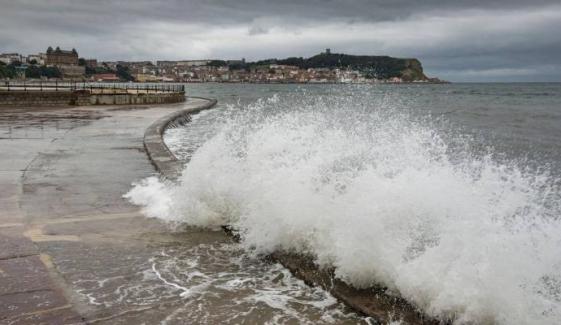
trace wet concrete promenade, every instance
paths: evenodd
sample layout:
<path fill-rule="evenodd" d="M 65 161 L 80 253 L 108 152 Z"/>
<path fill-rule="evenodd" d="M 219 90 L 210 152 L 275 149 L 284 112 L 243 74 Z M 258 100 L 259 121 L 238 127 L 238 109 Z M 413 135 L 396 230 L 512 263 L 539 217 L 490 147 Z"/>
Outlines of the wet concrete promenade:
<path fill-rule="evenodd" d="M 189 99 L 186 103 L 155 107 L 94 107 L 51 109 L 0 109 L 0 324 L 148 324 L 163 321 L 173 316 L 173 311 L 183 304 L 180 290 L 159 275 L 157 259 L 167 247 L 188 246 L 190 241 L 229 242 L 221 232 L 198 238 L 196 233 L 170 233 L 159 221 L 143 218 L 137 208 L 122 198 L 133 182 L 155 173 L 144 151 L 143 136 L 147 127 L 157 119 L 179 109 L 205 103 L 203 99 Z"/>

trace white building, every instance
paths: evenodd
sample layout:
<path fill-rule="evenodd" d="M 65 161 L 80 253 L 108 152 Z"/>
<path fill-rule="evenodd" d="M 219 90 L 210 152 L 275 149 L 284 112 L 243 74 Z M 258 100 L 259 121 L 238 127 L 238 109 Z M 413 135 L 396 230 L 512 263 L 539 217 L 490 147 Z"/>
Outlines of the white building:
<path fill-rule="evenodd" d="M 27 55 L 26 61 L 29 65 L 33 61 L 40 65 L 44 65 L 45 64 L 44 55 L 38 54 Z"/>
<path fill-rule="evenodd" d="M 0 54 L 0 61 L 6 64 L 10 64 L 14 62 L 23 62 L 23 58 L 20 54 L 16 53 L 2 53 L 4 54 Z"/>

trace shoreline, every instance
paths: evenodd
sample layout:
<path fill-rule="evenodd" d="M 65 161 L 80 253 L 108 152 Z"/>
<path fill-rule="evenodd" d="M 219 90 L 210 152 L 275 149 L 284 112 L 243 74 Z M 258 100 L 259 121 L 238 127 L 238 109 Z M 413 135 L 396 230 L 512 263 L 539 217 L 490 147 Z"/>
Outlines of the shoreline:
<path fill-rule="evenodd" d="M 163 85 L 184 84 L 204 84 L 208 83 L 213 84 L 286 84 L 309 85 L 387 85 L 424 85 L 447 84 L 456 83 L 449 81 L 442 81 L 438 82 L 434 81 L 410 81 L 396 82 L 386 81 L 364 82 L 278 82 L 270 81 L 272 82 L 260 81 L 169 81 L 156 81 L 144 82 L 134 81 L 133 84 L 159 84 Z M 111 85 L 112 84 L 117 84 L 130 83 L 126 81 L 108 82 L 104 82 L 81 80 L 60 80 L 61 82 L 80 83 L 84 82 L 88 83 L 105 84 Z M 39 84 L 44 81 L 33 79 L 28 79 L 24 81 L 30 85 Z M 0 81 L 0 87 L 4 81 Z M 53 83 L 55 81 L 47 81 Z"/>

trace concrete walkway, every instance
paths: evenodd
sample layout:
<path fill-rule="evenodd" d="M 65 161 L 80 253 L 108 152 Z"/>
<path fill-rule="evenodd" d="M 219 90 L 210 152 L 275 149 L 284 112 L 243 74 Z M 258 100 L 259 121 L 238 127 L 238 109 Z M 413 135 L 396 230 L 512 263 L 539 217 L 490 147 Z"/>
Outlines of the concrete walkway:
<path fill-rule="evenodd" d="M 155 173 L 145 153 L 142 142 L 145 129 L 157 119 L 179 109 L 204 104 L 203 99 L 190 99 L 186 103 L 157 107 L 94 107 L 55 109 L 0 109 L 0 324 L 67 324 L 78 323 L 134 324 L 160 322 L 180 303 L 174 288 L 158 279 L 146 275 L 146 270 L 153 266 L 150 261 L 164 245 L 188 242 L 182 234 L 169 233 L 159 221 L 143 218 L 137 208 L 121 198 L 130 188 L 132 182 Z M 229 241 L 224 235 L 217 231 L 212 241 Z"/>

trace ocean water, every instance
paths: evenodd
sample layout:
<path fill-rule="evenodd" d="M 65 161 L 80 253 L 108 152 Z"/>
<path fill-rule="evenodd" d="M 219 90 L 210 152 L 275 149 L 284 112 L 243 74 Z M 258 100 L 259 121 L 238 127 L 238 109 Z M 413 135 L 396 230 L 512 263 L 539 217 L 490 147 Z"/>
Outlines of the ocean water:
<path fill-rule="evenodd" d="M 176 227 L 185 225 L 215 229 L 222 225 L 231 225 L 243 239 L 238 247 L 246 254 L 257 256 L 279 250 L 302 252 L 312 255 L 318 265 L 335 267 L 336 276 L 356 287 L 383 284 L 430 315 L 458 323 L 517 324 L 559 324 L 561 318 L 561 84 L 353 85 L 237 85 L 205 84 L 187 86 L 192 95 L 218 98 L 218 108 L 195 115 L 188 125 L 166 131 L 165 140 L 174 153 L 187 162 L 179 184 L 166 184 L 152 177 L 136 185 L 129 194 L 132 201 L 143 206 L 146 216 L 164 219 Z M 368 321 L 353 315 L 351 321 Z"/>

